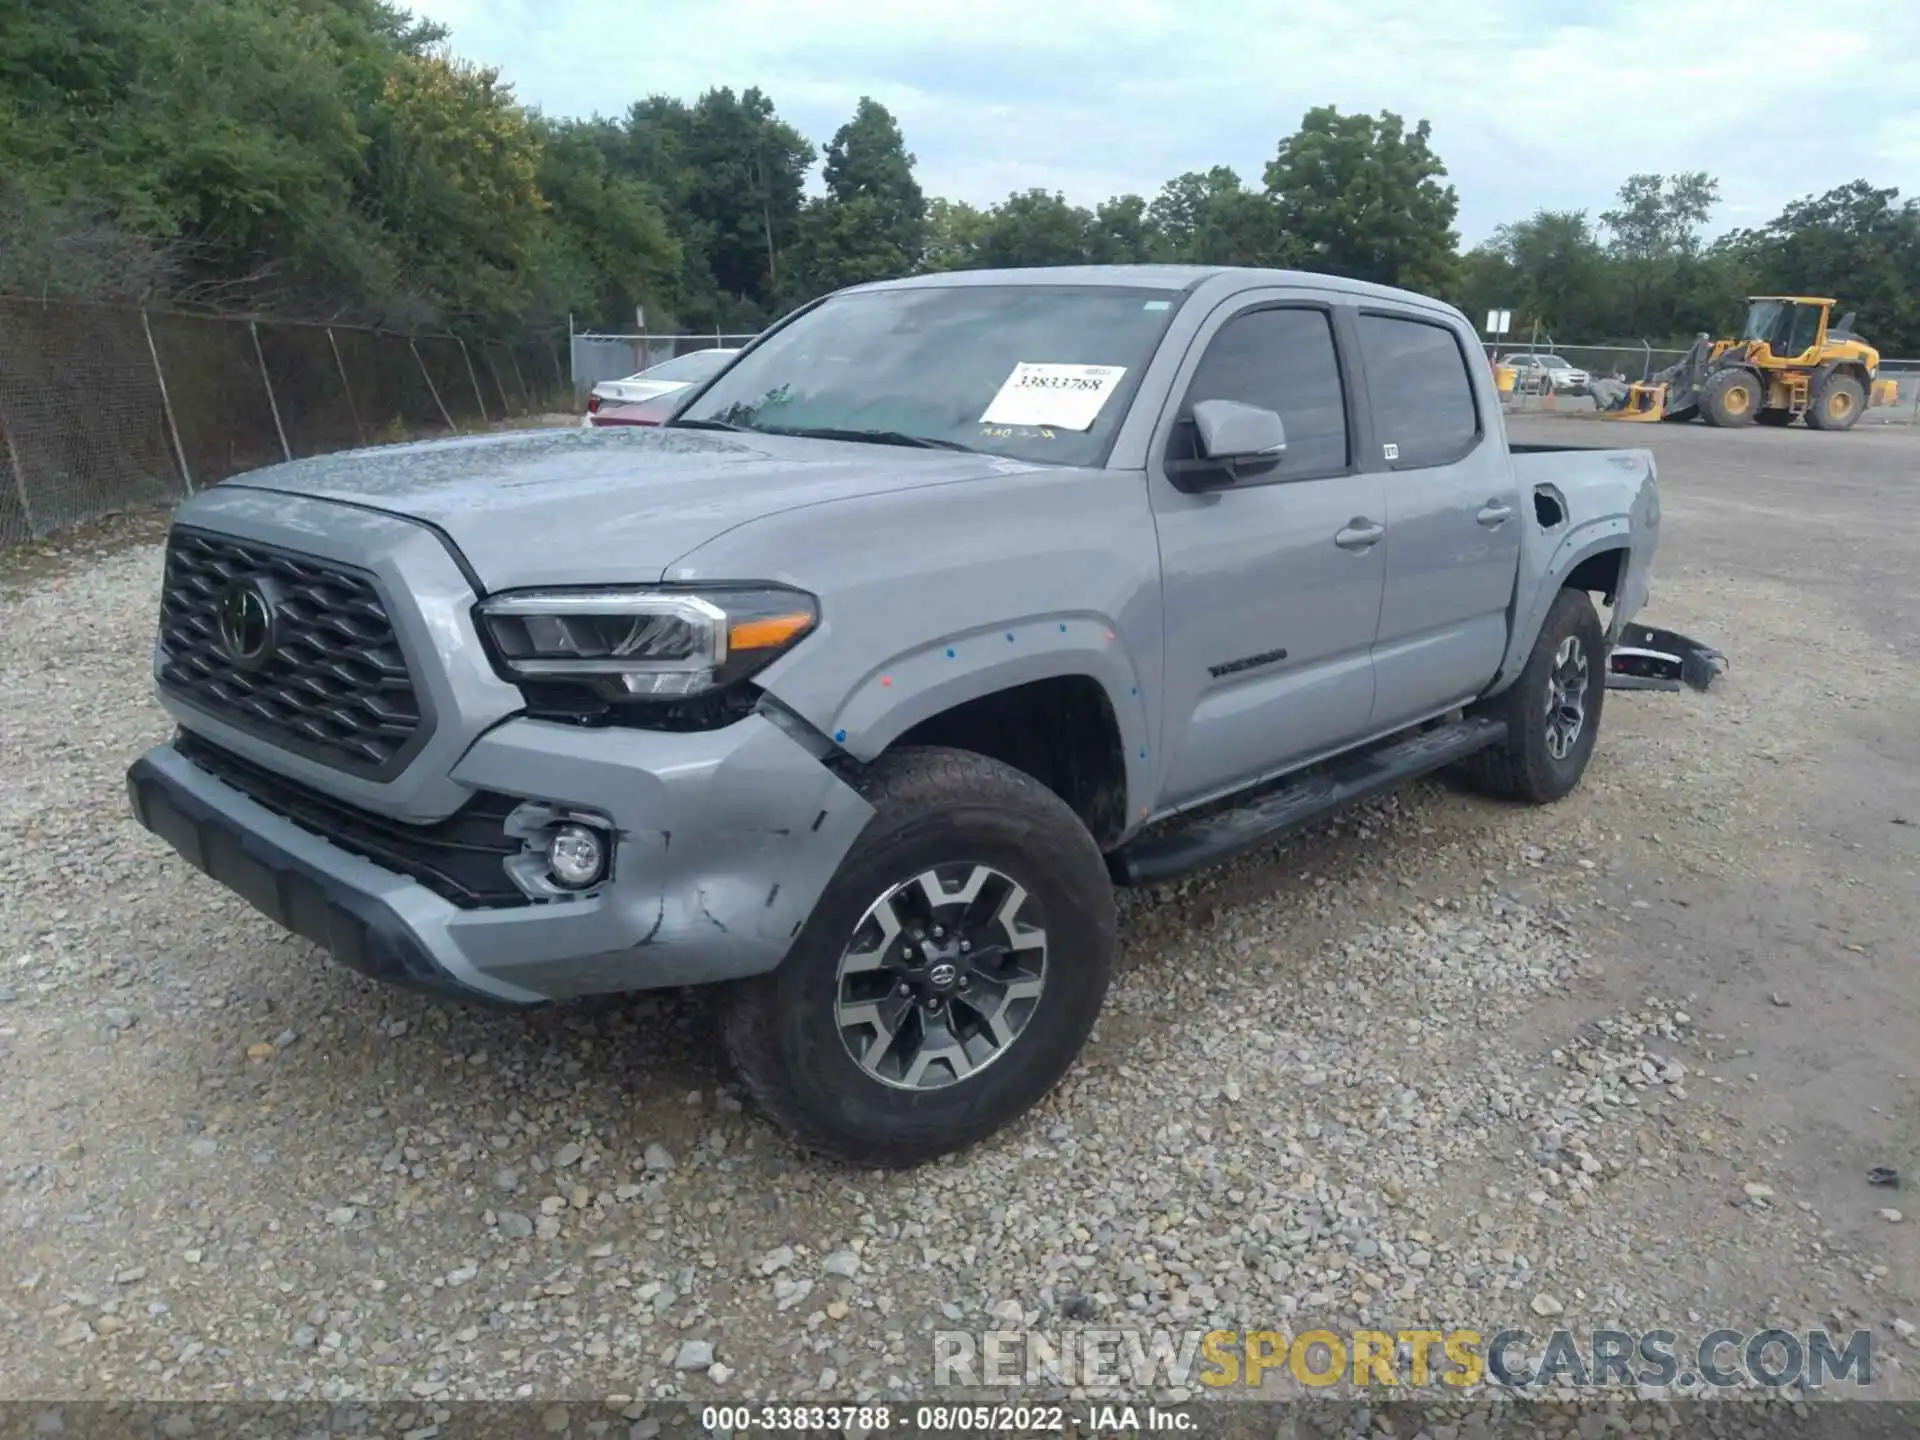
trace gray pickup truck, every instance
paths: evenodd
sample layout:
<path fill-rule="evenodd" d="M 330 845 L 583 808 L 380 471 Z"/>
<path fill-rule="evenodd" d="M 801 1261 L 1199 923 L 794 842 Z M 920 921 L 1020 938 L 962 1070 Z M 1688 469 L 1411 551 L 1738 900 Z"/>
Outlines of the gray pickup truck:
<path fill-rule="evenodd" d="M 1596 741 L 1611 650 L 1646 597 L 1661 508 L 1648 452 L 1509 445 L 1491 370 L 1459 311 L 1411 293 L 1299 273 L 1185 266 L 954 273 L 858 287 L 805 307 L 762 335 L 654 430 L 493 434 L 301 460 L 234 478 L 182 505 L 169 538 L 154 669 L 177 736 L 134 762 L 128 784 L 140 823 L 279 923 L 379 979 L 519 1005 L 646 988 L 723 981 L 727 1047 L 757 1103 L 806 1146 L 864 1164 L 908 1165 L 973 1143 L 1033 1106 L 1068 1069 L 1096 1022 L 1117 946 L 1114 885 L 1152 883 L 1224 858 L 1363 796 L 1456 763 L 1496 795 L 1548 803 L 1578 784 Z"/>

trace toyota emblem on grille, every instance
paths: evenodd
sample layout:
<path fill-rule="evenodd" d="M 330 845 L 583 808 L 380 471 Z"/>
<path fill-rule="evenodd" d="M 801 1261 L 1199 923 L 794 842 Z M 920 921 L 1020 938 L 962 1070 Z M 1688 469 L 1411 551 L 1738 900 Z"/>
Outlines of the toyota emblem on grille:
<path fill-rule="evenodd" d="M 265 664 L 275 652 L 276 607 L 264 584 L 257 580 L 241 580 L 229 585 L 220 598 L 217 621 L 220 640 L 229 657 L 242 668 L 255 669 Z"/>

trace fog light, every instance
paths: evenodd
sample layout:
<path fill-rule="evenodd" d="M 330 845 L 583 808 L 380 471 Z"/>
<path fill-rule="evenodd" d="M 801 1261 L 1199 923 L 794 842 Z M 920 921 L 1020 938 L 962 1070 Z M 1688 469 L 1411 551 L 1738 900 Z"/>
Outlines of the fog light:
<path fill-rule="evenodd" d="M 606 847 L 601 835 L 589 827 L 577 824 L 563 824 L 555 830 L 547 845 L 547 864 L 554 882 L 567 889 L 585 889 L 601 879 L 605 869 Z"/>

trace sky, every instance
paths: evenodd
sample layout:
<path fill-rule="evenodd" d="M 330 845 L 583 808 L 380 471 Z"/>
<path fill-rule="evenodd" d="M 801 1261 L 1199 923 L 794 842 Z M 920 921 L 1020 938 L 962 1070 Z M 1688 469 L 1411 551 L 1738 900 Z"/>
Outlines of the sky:
<path fill-rule="evenodd" d="M 1315 104 L 1425 118 L 1460 199 L 1458 227 L 1468 245 L 1541 208 L 1604 211 L 1627 173 L 1704 169 L 1722 182 L 1713 231 L 1766 222 L 1788 201 L 1860 178 L 1920 193 L 1920 3 L 1844 7 L 1819 23 L 1772 28 L 1764 8 L 1729 11 L 1724 0 L 1144 0 L 399 0 L 449 28 L 455 53 L 500 70 L 522 100 L 553 116 L 617 115 L 650 92 L 690 98 L 713 86 L 761 87 L 786 120 L 821 147 L 868 94 L 898 118 L 927 193 L 984 205 L 1037 185 L 1089 206 L 1119 192 L 1151 195 L 1172 175 L 1225 162 L 1256 186 L 1278 143 Z"/>

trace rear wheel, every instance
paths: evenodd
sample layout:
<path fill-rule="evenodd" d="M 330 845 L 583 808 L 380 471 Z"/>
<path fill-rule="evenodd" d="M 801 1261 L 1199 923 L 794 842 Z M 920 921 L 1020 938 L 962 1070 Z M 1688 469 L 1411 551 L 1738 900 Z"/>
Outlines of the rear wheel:
<path fill-rule="evenodd" d="M 1473 756 L 1466 766 L 1479 787 L 1497 796 L 1539 804 L 1559 799 L 1578 786 L 1595 746 L 1605 692 L 1606 665 L 1604 633 L 1590 597 L 1583 591 L 1564 588 L 1557 593 L 1523 671 L 1513 685 L 1493 702 L 1493 713 L 1507 722 L 1507 736 L 1502 745 Z"/>
<path fill-rule="evenodd" d="M 1098 846 L 1072 809 L 1038 782 L 1011 767 L 969 752 L 927 746 L 885 756 L 869 770 L 863 792 L 876 809 L 778 970 L 735 988 L 724 1020 L 727 1048 L 748 1089 L 768 1115 L 807 1147 L 865 1167 L 909 1166 L 963 1148 L 1010 1123 L 1045 1095 L 1076 1059 L 1100 1011 L 1117 942 L 1112 884 Z"/>
<path fill-rule="evenodd" d="M 1815 428 L 1826 431 L 1849 430 L 1858 420 L 1866 405 L 1866 391 L 1857 378 L 1847 374 L 1835 372 L 1822 381 L 1807 412 L 1808 423 Z"/>
<path fill-rule="evenodd" d="M 1763 393 L 1759 378 L 1752 372 L 1738 367 L 1717 372 L 1709 378 L 1701 392 L 1701 412 L 1716 426 L 1734 428 L 1751 424 L 1762 409 Z"/>

